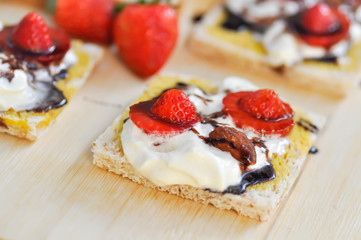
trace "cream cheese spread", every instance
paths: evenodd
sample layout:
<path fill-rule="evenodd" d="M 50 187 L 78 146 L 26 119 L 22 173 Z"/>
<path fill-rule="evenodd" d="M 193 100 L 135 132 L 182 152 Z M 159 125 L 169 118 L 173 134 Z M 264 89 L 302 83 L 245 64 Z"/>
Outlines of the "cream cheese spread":
<path fill-rule="evenodd" d="M 239 166 L 239 162 L 228 152 L 223 151 L 207 144 L 199 136 L 207 137 L 214 128 L 211 124 L 204 122 L 197 123 L 193 128 L 199 133 L 188 131 L 182 133 L 164 137 L 145 133 L 140 129 L 130 120 L 124 123 L 121 137 L 124 153 L 127 159 L 133 166 L 135 170 L 155 184 L 159 186 L 163 186 L 177 184 L 184 184 L 205 189 L 209 189 L 222 192 L 230 186 L 239 184 L 242 176 L 242 172 Z M 229 77 L 224 80 L 219 92 L 213 95 L 206 94 L 197 87 L 190 86 L 183 90 L 186 93 L 200 115 L 205 116 L 222 110 L 222 100 L 226 95 L 226 91 L 231 91 L 235 92 L 239 91 L 256 90 L 257 87 L 245 80 L 237 77 Z M 263 140 L 268 150 L 269 157 L 275 154 L 282 155 L 289 144 L 289 139 L 285 137 L 273 136 L 269 137 L 259 136 L 250 130 L 237 128 L 240 131 L 246 134 L 249 139 L 257 137 Z M 256 164 L 248 166 L 247 170 L 252 170 L 260 168 L 268 163 L 265 149 L 255 146 L 256 154 Z M 230 116 L 226 117 L 211 118 L 215 121 L 226 126 L 236 128 L 232 120 Z"/>

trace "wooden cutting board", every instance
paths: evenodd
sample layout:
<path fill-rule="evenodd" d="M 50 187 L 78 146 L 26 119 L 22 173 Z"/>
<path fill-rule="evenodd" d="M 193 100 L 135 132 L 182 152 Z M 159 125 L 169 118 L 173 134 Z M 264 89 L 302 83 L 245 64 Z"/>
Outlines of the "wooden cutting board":
<path fill-rule="evenodd" d="M 0 238 L 9 239 L 240 239 L 361 239 L 361 113 L 360 108 L 361 92 L 358 88 L 344 100 L 334 99 L 298 89 L 281 82 L 270 82 L 266 80 L 252 79 L 255 83 L 262 87 L 272 87 L 290 102 L 300 107 L 327 115 L 328 123 L 320 135 L 316 145 L 319 151 L 316 155 L 310 155 L 304 169 L 291 194 L 273 218 L 267 222 L 260 222 L 240 216 L 231 211 L 224 211 L 143 187 L 128 180 L 107 172 L 92 165 L 91 143 L 135 97 L 142 93 L 147 83 L 137 78 L 126 69 L 116 55 L 114 49 L 110 48 L 106 53 L 105 57 L 84 86 L 58 118 L 55 123 L 38 141 L 33 143 L 0 133 Z M 243 74 L 236 71 L 209 63 L 195 56 L 184 47 L 176 52 L 163 71 L 197 76 L 219 83 L 225 76 Z M 32 9 L 2 3 L 0 7 L 0 17 L 10 22 L 18 21 L 22 15 Z"/>

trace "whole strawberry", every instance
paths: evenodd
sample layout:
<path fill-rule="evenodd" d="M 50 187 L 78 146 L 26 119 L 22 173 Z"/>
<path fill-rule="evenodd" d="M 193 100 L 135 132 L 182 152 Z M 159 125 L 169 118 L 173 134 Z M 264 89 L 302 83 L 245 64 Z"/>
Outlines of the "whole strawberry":
<path fill-rule="evenodd" d="M 81 39 L 103 43 L 110 43 L 110 34 L 113 6 L 113 2 L 110 0 L 57 0 L 55 7 L 55 19 L 58 25 L 70 34 Z"/>
<path fill-rule="evenodd" d="M 171 7 L 165 4 L 132 4 L 125 7 L 116 17 L 113 27 L 113 37 L 118 49 L 119 54 L 127 66 L 137 74 L 142 77 L 147 77 L 152 75 L 158 71 L 163 66 L 170 55 L 176 43 L 178 35 L 178 23 L 176 11 Z"/>

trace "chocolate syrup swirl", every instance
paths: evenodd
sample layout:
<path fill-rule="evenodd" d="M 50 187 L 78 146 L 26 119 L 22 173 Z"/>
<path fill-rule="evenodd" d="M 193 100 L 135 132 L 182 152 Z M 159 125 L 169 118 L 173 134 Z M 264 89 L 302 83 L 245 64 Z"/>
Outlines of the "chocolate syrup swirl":
<path fill-rule="evenodd" d="M 302 118 L 296 122 L 297 125 L 301 127 L 307 131 L 311 132 L 315 134 L 317 134 L 319 130 L 318 127 L 309 121 L 305 119 L 302 119 Z"/>
<path fill-rule="evenodd" d="M 0 77 L 4 77 L 11 81 L 14 77 L 14 71 L 18 69 L 23 71 L 27 74 L 29 87 L 33 88 L 36 93 L 40 96 L 37 102 L 33 104 L 34 106 L 25 111 L 44 112 L 48 111 L 51 109 L 58 108 L 63 106 L 68 102 L 63 94 L 54 84 L 58 80 L 66 78 L 69 75 L 66 69 L 61 70 L 61 71 L 53 76 L 50 72 L 49 66 L 45 66 L 39 63 L 31 61 L 22 60 L 7 52 L 0 52 L 7 56 L 7 58 L 0 58 L 1 62 L 9 64 L 10 71 L 4 72 L 0 72 Z M 41 68 L 45 68 L 49 75 L 51 79 L 37 79 L 35 72 Z"/>
<path fill-rule="evenodd" d="M 270 161 L 269 152 L 269 150 L 265 144 L 265 141 L 260 139 L 261 138 L 252 138 L 252 141 L 253 145 L 258 147 L 264 150 L 265 152 L 266 157 L 268 161 Z"/>
<path fill-rule="evenodd" d="M 8 126 L 7 126 L 2 118 L 0 118 L 0 127 L 3 128 L 8 129 Z"/>
<path fill-rule="evenodd" d="M 56 81 L 57 81 L 61 79 L 65 79 L 69 75 L 67 69 L 63 69 L 58 72 L 60 73 L 58 73 L 53 76 L 53 80 Z"/>
<path fill-rule="evenodd" d="M 9 72 L 0 72 L 0 78 L 7 78 L 9 81 L 10 83 L 11 81 L 14 77 L 14 73 L 11 71 L 7 71 Z"/>
<path fill-rule="evenodd" d="M 250 171 L 243 173 L 240 183 L 236 185 L 230 186 L 222 193 L 229 193 L 239 195 L 245 192 L 247 187 L 253 185 L 260 183 L 269 181 L 275 178 L 276 174 L 274 169 L 271 163 L 268 163 L 268 164 L 258 169 Z"/>
<path fill-rule="evenodd" d="M 64 106 L 67 102 L 66 98 L 65 97 L 62 92 L 55 87 L 52 83 L 39 81 L 35 84 L 35 86 L 38 90 L 39 91 L 43 91 L 44 95 L 43 99 L 41 99 L 38 103 L 37 101 L 36 107 L 25 111 L 43 112 L 50 111 L 48 110 L 58 108 Z"/>
<path fill-rule="evenodd" d="M 316 147 L 312 146 L 309 151 L 309 154 L 314 154 L 318 153 L 318 149 Z"/>
<path fill-rule="evenodd" d="M 224 10 L 226 14 L 226 20 L 222 23 L 222 27 L 229 30 L 238 31 L 249 29 L 255 32 L 263 33 L 266 31 L 267 27 L 266 25 L 262 25 L 257 23 L 253 23 L 247 20 L 241 16 L 237 14 L 235 14 L 226 7 L 225 6 Z"/>
<path fill-rule="evenodd" d="M 196 16 L 192 18 L 192 22 L 194 23 L 198 23 L 198 22 L 202 21 L 203 17 L 203 15 L 201 14 L 197 15 Z"/>

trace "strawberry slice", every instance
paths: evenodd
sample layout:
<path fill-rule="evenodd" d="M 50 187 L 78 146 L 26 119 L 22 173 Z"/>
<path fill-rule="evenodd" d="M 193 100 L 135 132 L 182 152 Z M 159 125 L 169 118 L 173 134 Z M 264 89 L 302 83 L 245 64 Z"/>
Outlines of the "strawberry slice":
<path fill-rule="evenodd" d="M 320 3 L 315 4 L 315 5 L 304 12 L 301 22 L 303 27 L 312 33 L 317 34 L 327 34 L 335 26 L 338 25 L 338 18 L 335 10 L 331 8 L 328 4 L 320 2 Z"/>
<path fill-rule="evenodd" d="M 294 126 L 294 122 L 292 118 L 294 113 L 291 107 L 279 99 L 278 95 L 272 90 L 266 89 L 262 89 L 254 92 L 249 91 L 230 93 L 223 99 L 224 111 L 231 116 L 237 127 L 242 128 L 250 127 L 254 132 L 267 135 L 274 134 L 278 134 L 282 136 L 288 135 Z"/>
<path fill-rule="evenodd" d="M 11 43 L 17 48 L 21 50 L 26 52 L 37 53 L 45 53 L 51 51 L 54 45 L 50 36 L 48 28 L 45 22 L 41 16 L 35 12 L 31 12 L 24 17 L 17 26 L 14 30 L 11 40 Z"/>
<path fill-rule="evenodd" d="M 348 36 L 350 26 L 350 22 L 345 14 L 340 11 L 336 8 L 332 8 L 325 3 L 316 3 L 312 8 L 305 10 L 301 17 L 301 25 L 305 32 L 300 34 L 301 39 L 310 45 L 323 47 L 328 48 L 340 41 Z"/>
<path fill-rule="evenodd" d="M 180 125 L 189 124 L 193 124 L 198 122 L 198 118 L 196 114 L 195 108 L 185 93 L 177 89 L 171 89 L 162 94 L 155 104 L 151 107 L 151 113 L 158 117 L 160 119 L 169 123 L 176 124 L 182 124 Z"/>
<path fill-rule="evenodd" d="M 148 134 L 165 135 L 179 133 L 183 132 L 191 128 L 196 123 L 200 121 L 200 118 L 196 115 L 195 108 L 186 95 L 181 90 L 172 89 L 162 94 L 161 97 L 156 100 L 141 102 L 130 107 L 129 117 L 135 125 Z"/>
<path fill-rule="evenodd" d="M 70 47 L 70 40 L 66 33 L 60 29 L 48 28 L 41 17 L 36 13 L 30 13 L 23 18 L 19 25 L 4 27 L 0 33 L 0 48 L 9 52 L 22 59 L 30 61 L 36 61 L 45 64 L 62 59 Z"/>
<path fill-rule="evenodd" d="M 280 119 L 286 117 L 292 117 L 293 111 L 288 104 L 281 101 L 275 91 L 270 89 L 261 89 L 246 95 L 241 98 L 239 102 L 239 105 L 242 110 L 249 113 L 254 117 L 259 118 L 265 120 L 275 120 Z"/>

